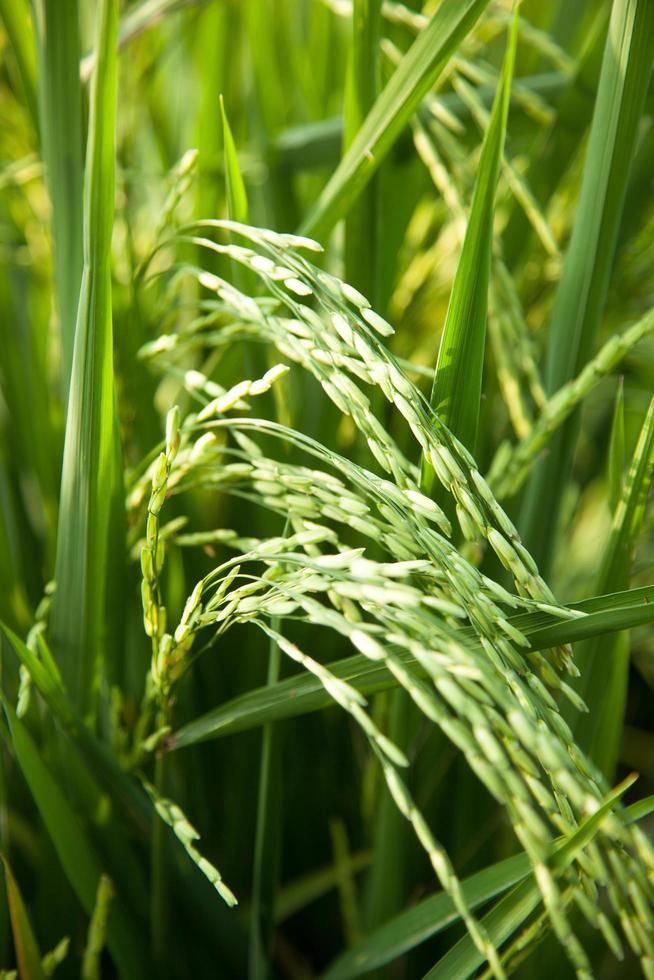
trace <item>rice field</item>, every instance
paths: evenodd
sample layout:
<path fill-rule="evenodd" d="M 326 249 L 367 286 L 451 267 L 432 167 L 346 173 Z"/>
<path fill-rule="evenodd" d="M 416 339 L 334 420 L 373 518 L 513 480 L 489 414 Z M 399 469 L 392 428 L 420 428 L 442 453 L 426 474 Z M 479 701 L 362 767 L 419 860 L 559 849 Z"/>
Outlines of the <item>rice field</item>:
<path fill-rule="evenodd" d="M 654 452 L 654 4 L 647 0 L 264 0 L 0 0 L 0 976 L 31 980 L 45 977 L 402 980 L 654 978 L 654 514 L 650 499 Z"/>

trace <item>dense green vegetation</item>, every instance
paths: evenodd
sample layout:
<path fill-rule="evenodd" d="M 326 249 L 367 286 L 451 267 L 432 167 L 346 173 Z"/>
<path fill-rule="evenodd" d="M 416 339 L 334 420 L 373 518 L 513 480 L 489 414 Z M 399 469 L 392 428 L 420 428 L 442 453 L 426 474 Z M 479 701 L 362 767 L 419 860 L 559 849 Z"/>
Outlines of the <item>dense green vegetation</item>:
<path fill-rule="evenodd" d="M 653 513 L 647 501 L 654 464 L 654 90 L 654 6 L 650 0 L 204 0 L 0 0 L 0 858 L 0 965 L 8 976 L 300 978 L 408 977 L 654 977 Z"/>

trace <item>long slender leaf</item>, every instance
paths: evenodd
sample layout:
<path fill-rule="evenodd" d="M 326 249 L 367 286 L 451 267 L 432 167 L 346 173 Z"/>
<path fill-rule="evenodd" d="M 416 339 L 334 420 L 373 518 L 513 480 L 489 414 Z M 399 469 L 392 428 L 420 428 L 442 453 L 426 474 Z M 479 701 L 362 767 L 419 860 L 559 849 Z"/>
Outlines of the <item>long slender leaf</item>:
<path fill-rule="evenodd" d="M 499 945 L 517 930 L 541 901 L 541 895 L 537 882 L 531 878 L 520 884 L 485 916 L 482 922 L 495 945 Z M 635 777 L 630 777 L 616 788 L 597 811 L 583 821 L 575 832 L 558 845 L 548 863 L 555 874 L 559 874 L 568 867 L 577 853 L 591 841 L 596 831 L 627 789 L 633 784 Z M 468 936 L 464 936 L 425 976 L 423 980 L 450 980 L 453 976 L 460 980 L 466 980 L 483 962 L 483 958 Z"/>
<path fill-rule="evenodd" d="M 450 897 L 444 893 L 438 893 L 408 909 L 372 932 L 333 963 L 323 975 L 323 980 L 348 980 L 383 966 L 437 934 L 458 920 L 459 916 Z M 468 908 L 474 910 L 519 882 L 529 874 L 530 866 L 527 855 L 519 854 L 491 866 L 463 880 L 461 884 Z"/>
<path fill-rule="evenodd" d="M 613 6 L 574 227 L 555 301 L 549 334 L 545 380 L 547 393 L 551 394 L 581 370 L 592 354 L 609 284 L 619 226 L 642 108 L 649 83 L 654 52 L 654 6 L 647 0 L 616 0 Z M 535 471 L 523 508 L 521 528 L 525 542 L 545 574 L 549 567 L 562 494 L 569 475 L 579 419 L 575 414 L 552 441 L 547 455 Z"/>
<path fill-rule="evenodd" d="M 431 406 L 465 446 L 474 451 L 479 417 L 488 307 L 488 295 L 493 237 L 494 201 L 503 155 L 518 34 L 519 10 L 516 6 L 504 61 L 501 83 L 496 96 L 482 148 L 467 229 L 453 285 L 438 354 L 431 396 Z M 433 488 L 435 475 L 430 465 L 423 460 L 422 489 L 429 494 Z"/>
<path fill-rule="evenodd" d="M 55 277 L 61 332 L 63 389 L 67 399 L 72 369 L 77 315 L 83 266 L 83 190 L 81 92 L 79 69 L 80 52 L 78 14 L 78 0 L 33 0 L 39 59 L 38 91 L 42 152 L 47 174 L 52 207 L 52 222 Z"/>
<path fill-rule="evenodd" d="M 376 801 L 373 852 L 370 868 L 366 877 L 365 904 L 364 908 L 366 929 L 373 929 L 396 914 L 406 901 L 406 868 L 410 837 L 404 820 L 389 794 L 382 793 Z M 421 719 L 405 690 L 392 690 L 390 698 L 384 704 L 388 717 L 388 737 L 403 751 L 407 751 Z"/>
<path fill-rule="evenodd" d="M 322 709 L 334 704 L 317 679 L 307 674 L 281 681 L 276 686 L 248 692 L 188 723 L 171 737 L 168 747 L 172 750 L 255 727 L 268 721 L 297 716 Z M 529 614 L 512 618 L 511 622 L 525 634 L 533 649 L 542 649 L 609 631 L 617 631 L 654 621 L 654 586 L 587 600 L 569 607 L 585 614 L 578 618 L 564 620 L 545 613 Z M 396 683 L 385 668 L 370 662 L 365 656 L 354 656 L 330 665 L 330 670 L 335 676 L 348 682 L 363 694 L 370 694 L 393 687 Z M 406 664 L 412 665 L 418 675 L 422 669 L 406 654 L 400 653 L 399 657 Z"/>
<path fill-rule="evenodd" d="M 109 527 L 116 482 L 116 433 L 114 422 L 111 277 L 110 264 L 114 201 L 114 138 L 116 103 L 116 54 L 117 0 L 103 0 L 98 12 L 97 63 L 92 85 L 84 199 L 84 268 L 76 328 L 74 357 L 65 442 L 56 564 L 57 593 L 53 606 L 52 633 L 64 680 L 75 705 L 84 715 L 93 712 L 93 693 L 97 683 L 104 629 Z"/>
<path fill-rule="evenodd" d="M 571 718 L 572 729 L 579 744 L 610 780 L 616 767 L 624 719 L 628 683 L 629 655 L 628 637 L 624 633 L 600 635 L 579 645 L 574 654 L 581 674 L 575 685 L 589 709 L 588 713 Z M 610 537 L 604 553 L 596 584 L 598 591 L 627 588 L 629 581 L 634 549 L 645 515 L 645 506 L 654 468 L 654 399 L 645 418 L 622 493 L 616 507 Z"/>
<path fill-rule="evenodd" d="M 228 213 L 231 220 L 247 223 L 249 219 L 249 211 L 246 191 L 238 161 L 234 140 L 227 116 L 223 98 L 221 94 L 220 105 L 223 135 L 225 172 L 226 176 L 226 192 L 228 207 Z"/>
<path fill-rule="evenodd" d="M 316 122 L 304 123 L 281 132 L 275 141 L 275 149 L 279 164 L 286 169 L 303 171 L 326 166 L 336 166 L 340 158 L 340 151 L 342 147 L 344 126 L 340 115 Z M 541 74 L 520 77 L 520 85 L 524 90 L 546 98 L 566 88 L 567 78 L 562 72 L 548 72 Z M 442 107 L 463 122 L 471 115 L 469 109 L 456 92 L 445 92 L 438 97 Z M 477 89 L 477 95 L 484 105 L 492 103 L 496 89 L 483 85 Z M 398 138 L 398 148 L 410 145 L 410 136 L 407 132 L 406 140 L 401 134 Z"/>
<path fill-rule="evenodd" d="M 41 647 L 46 656 L 39 657 L 5 624 L 0 625 L 21 663 L 25 667 L 56 721 L 70 737 L 100 784 L 128 819 L 131 826 L 143 837 L 147 834 L 149 827 L 148 821 L 149 807 L 145 795 L 139 791 L 133 782 L 112 756 L 106 746 L 100 742 L 84 724 L 71 703 L 47 648 Z"/>
<path fill-rule="evenodd" d="M 87 913 L 91 914 L 94 908 L 98 882 L 102 873 L 101 862 L 64 794 L 55 781 L 24 724 L 19 720 L 4 694 L 0 693 L 0 697 L 8 723 L 13 747 L 19 764 L 50 836 L 67 877 Z M 135 928 L 121 904 L 115 903 L 108 926 L 108 941 L 113 956 L 126 977 L 136 978 L 144 975 L 141 947 Z"/>
<path fill-rule="evenodd" d="M 380 83 L 379 50 L 381 15 L 381 0 L 354 0 L 352 14 L 352 39 L 348 77 L 346 85 L 343 142 L 343 152 L 346 153 L 358 134 L 362 124 L 378 97 Z M 376 273 L 378 241 L 378 203 L 376 182 L 374 178 L 363 191 L 359 199 L 351 208 L 346 220 L 345 233 L 345 264 L 347 281 L 363 292 L 376 305 Z"/>
<path fill-rule="evenodd" d="M 386 965 L 427 940 L 458 920 L 459 916 L 449 896 L 439 893 L 425 899 L 403 912 L 367 936 L 337 959 L 323 975 L 322 980 L 350 980 Z M 477 908 L 527 877 L 531 871 L 527 854 L 519 854 L 494 864 L 464 879 L 461 884 L 468 906 L 472 909 Z M 641 819 L 654 810 L 654 797 L 649 797 L 627 808 L 625 816 L 630 822 Z"/>
<path fill-rule="evenodd" d="M 451 55 L 482 14 L 490 0 L 444 0 L 426 27 L 416 39 L 367 117 L 345 156 L 302 226 L 302 232 L 317 238 L 325 238 L 338 219 L 344 215 L 366 185 L 447 63 Z"/>
<path fill-rule="evenodd" d="M 19 888 L 7 859 L 2 857 L 14 944 L 20 980 L 45 980 L 45 975 L 41 963 L 41 956 L 30 920 Z"/>
<path fill-rule="evenodd" d="M 110 905 L 115 893 L 111 880 L 106 875 L 102 875 L 98 884 L 95 906 L 90 920 L 86 946 L 83 958 L 81 974 L 81 980 L 100 980 L 101 976 L 100 965 L 100 959 L 105 940 L 106 928 Z"/>

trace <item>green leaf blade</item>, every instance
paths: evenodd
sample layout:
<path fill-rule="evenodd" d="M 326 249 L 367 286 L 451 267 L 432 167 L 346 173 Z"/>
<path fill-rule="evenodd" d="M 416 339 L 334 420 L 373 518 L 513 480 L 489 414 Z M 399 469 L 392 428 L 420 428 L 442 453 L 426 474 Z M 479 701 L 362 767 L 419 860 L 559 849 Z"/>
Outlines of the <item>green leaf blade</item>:
<path fill-rule="evenodd" d="M 467 230 L 455 276 L 437 360 L 431 398 L 432 408 L 465 446 L 474 451 L 479 415 L 485 346 L 489 283 L 493 237 L 494 199 L 503 156 L 517 43 L 519 14 L 516 8 L 509 38 L 500 87 L 497 93 L 481 153 Z M 434 482 L 434 472 L 425 464 L 422 477 L 422 491 L 431 492 Z"/>
<path fill-rule="evenodd" d="M 23 978 L 31 980 L 45 980 L 45 975 L 41 963 L 41 956 L 25 904 L 19 888 L 7 859 L 2 857 L 13 938 L 19 974 Z"/>
<path fill-rule="evenodd" d="M 187 723 L 172 736 L 168 744 L 168 750 L 176 750 L 207 740 L 241 732 L 268 722 L 297 716 L 332 706 L 333 702 L 318 680 L 311 675 L 299 675 L 265 688 L 249 691 Z M 585 614 L 573 619 L 564 619 L 545 613 L 532 613 L 512 618 L 511 623 L 528 637 L 532 649 L 540 650 L 610 631 L 618 631 L 654 621 L 654 586 L 583 601 L 569 608 Z M 371 663 L 365 656 L 353 656 L 330 665 L 331 672 L 366 695 L 396 687 L 396 681 L 382 665 Z M 412 665 L 412 658 L 406 654 L 398 654 L 404 665 Z M 416 673 L 421 676 L 421 668 L 413 663 Z"/>
<path fill-rule="evenodd" d="M 519 928 L 542 900 L 538 885 L 534 878 L 530 877 L 499 902 L 481 921 L 495 945 L 501 945 Z M 557 846 L 548 863 L 554 873 L 561 874 L 570 864 L 578 852 L 591 841 L 605 817 L 613 810 L 626 790 L 633 784 L 635 777 L 630 777 L 608 795 L 603 804 L 590 816 L 584 819 L 572 834 L 557 842 Z M 467 934 L 453 946 L 425 976 L 422 980 L 448 980 L 455 976 L 460 980 L 467 980 L 483 962 L 483 957 Z"/>
<path fill-rule="evenodd" d="M 461 41 L 472 28 L 488 4 L 489 0 L 444 0 L 425 29 L 421 32 L 369 113 L 345 156 L 325 188 L 315 206 L 301 226 L 301 233 L 320 239 L 325 238 L 339 219 L 343 217 L 371 178 L 426 94 L 433 85 Z"/>
<path fill-rule="evenodd" d="M 94 908 L 97 888 L 102 872 L 100 860 L 66 797 L 53 778 L 25 725 L 19 720 L 4 694 L 0 694 L 17 759 L 68 879 L 87 913 L 92 914 Z M 127 977 L 139 977 L 144 964 L 141 959 L 140 946 L 133 926 L 124 910 L 116 903 L 108 928 L 109 945 L 114 958 Z"/>
<path fill-rule="evenodd" d="M 581 370 L 593 353 L 598 328 L 605 304 L 639 122 L 649 82 L 654 51 L 654 6 L 647 0 L 618 0 L 613 6 L 575 220 L 561 278 L 557 289 L 549 334 L 545 374 L 546 391 L 551 394 Z M 523 505 L 520 528 L 524 542 L 546 575 L 549 568 L 563 490 L 568 480 L 578 427 L 578 414 L 575 414 L 551 442 L 549 451 L 534 473 Z"/>
<path fill-rule="evenodd" d="M 224 100 L 221 94 L 220 104 L 223 134 L 225 175 L 226 175 L 226 190 L 229 219 L 247 224 L 249 220 L 249 209 L 245 186 L 239 164 L 235 145 L 225 108 Z"/>
<path fill-rule="evenodd" d="M 106 620 L 105 605 L 109 530 L 113 497 L 117 489 L 114 408 L 111 278 L 110 261 L 114 206 L 117 2 L 105 0 L 98 13 L 97 60 L 92 86 L 84 204 L 84 266 L 76 329 L 71 388 L 66 429 L 56 563 L 57 592 L 53 604 L 52 633 L 64 680 L 74 703 L 84 715 L 92 714 Z"/>
<path fill-rule="evenodd" d="M 343 154 L 347 153 L 378 96 L 380 84 L 379 53 L 381 18 L 381 0 L 353 0 L 350 62 L 346 84 L 343 141 Z M 376 288 L 379 207 L 377 182 L 374 178 L 363 191 L 347 215 L 345 229 L 345 257 L 346 279 L 366 296 L 375 306 L 377 301 Z"/>
<path fill-rule="evenodd" d="M 575 652 L 576 663 L 581 673 L 575 687 L 588 706 L 589 713 L 568 718 L 579 744 L 610 780 L 616 768 L 623 728 L 628 686 L 629 656 L 629 642 L 626 633 L 601 635 L 578 646 Z M 634 548 L 645 517 L 646 501 L 654 470 L 654 398 L 646 414 L 625 482 L 615 510 L 613 524 L 596 583 L 599 590 L 624 589 L 629 585 Z"/>
<path fill-rule="evenodd" d="M 77 314 L 83 268 L 83 225 L 82 94 L 79 69 L 80 55 L 78 0 L 35 0 L 33 5 L 39 59 L 38 92 L 41 145 L 52 205 L 52 225 L 55 281 L 60 321 L 63 390 L 67 399 L 71 379 L 74 351 Z"/>

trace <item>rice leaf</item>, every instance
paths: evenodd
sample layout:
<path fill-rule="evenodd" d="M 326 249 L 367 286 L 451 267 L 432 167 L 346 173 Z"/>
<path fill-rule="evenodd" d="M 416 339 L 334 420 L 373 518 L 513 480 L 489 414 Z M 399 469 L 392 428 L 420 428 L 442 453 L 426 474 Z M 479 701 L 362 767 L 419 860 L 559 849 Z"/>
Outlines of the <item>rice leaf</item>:
<path fill-rule="evenodd" d="M 246 191 L 239 164 L 233 137 L 226 113 L 223 96 L 220 95 L 220 104 L 223 132 L 224 160 L 226 179 L 226 186 L 228 213 L 230 219 L 239 222 L 248 223 L 249 211 Z"/>
<path fill-rule="evenodd" d="M 450 897 L 444 893 L 440 892 L 409 908 L 385 923 L 347 951 L 330 966 L 322 976 L 322 980 L 348 980 L 383 966 L 437 934 L 460 919 Z M 503 860 L 461 881 L 467 905 L 474 910 L 514 885 L 529 874 L 530 868 L 529 859 L 525 853 Z"/>
<path fill-rule="evenodd" d="M 56 783 L 26 727 L 17 717 L 3 692 L 0 697 L 7 721 L 12 744 L 18 763 L 28 785 L 45 826 L 50 836 L 65 873 L 81 903 L 90 916 L 94 908 L 97 888 L 102 872 L 101 861 L 63 792 Z M 108 926 L 108 942 L 113 958 L 126 976 L 135 977 L 144 975 L 141 948 L 134 926 L 122 906 L 116 902 Z"/>
<path fill-rule="evenodd" d="M 239 163 L 235 144 L 225 108 L 222 94 L 220 100 L 223 140 L 223 157 L 225 172 L 227 212 L 230 220 L 241 222 L 247 222 L 249 218 L 249 205 L 246 190 Z M 248 293 L 252 290 L 254 283 L 253 276 L 237 262 L 231 261 L 232 276 L 235 284 L 244 292 Z"/>
<path fill-rule="evenodd" d="M 137 792 L 135 785 L 110 753 L 106 745 L 102 744 L 84 724 L 71 703 L 52 658 L 46 646 L 41 643 L 41 657 L 33 651 L 5 624 L 0 623 L 0 627 L 4 632 L 20 662 L 28 672 L 35 686 L 44 700 L 53 717 L 71 739 L 102 787 L 110 796 L 137 832 L 144 836 L 148 830 L 147 815 L 148 811 L 147 802 L 142 793 Z"/>
<path fill-rule="evenodd" d="M 494 943 L 499 946 L 517 930 L 542 900 L 538 885 L 532 877 L 520 884 L 494 907 L 482 920 Z M 590 842 L 606 816 L 614 809 L 621 797 L 637 778 L 632 776 L 619 785 L 593 814 L 582 821 L 575 832 L 558 844 L 548 863 L 553 873 L 560 874 L 569 866 L 576 854 Z M 425 976 L 422 980 L 444 980 L 456 976 L 458 980 L 467 980 L 484 961 L 469 936 L 465 936 L 452 947 Z"/>
<path fill-rule="evenodd" d="M 616 768 L 622 733 L 627 694 L 629 663 L 629 640 L 625 633 L 600 635 L 579 645 L 574 654 L 581 674 L 575 686 L 589 709 L 588 714 L 577 715 L 569 720 L 578 743 L 610 780 Z M 645 516 L 646 504 L 654 470 L 654 398 L 646 414 L 626 479 L 614 514 L 612 527 L 596 583 L 598 591 L 628 587 L 634 550 Z"/>
<path fill-rule="evenodd" d="M 518 33 L 519 9 L 516 5 L 506 52 L 501 80 L 482 147 L 467 229 L 453 285 L 438 354 L 431 396 L 431 406 L 442 420 L 464 445 L 474 453 L 478 425 L 484 358 L 492 245 L 495 194 L 503 157 Z M 433 491 L 435 474 L 427 458 L 424 458 L 420 489 L 429 494 Z"/>
<path fill-rule="evenodd" d="M 449 897 L 439 892 L 410 907 L 365 937 L 336 960 L 322 976 L 322 980 L 349 980 L 390 963 L 453 924 L 459 917 Z M 518 854 L 485 868 L 461 881 L 470 908 L 477 908 L 530 875 L 529 859 L 526 854 Z M 654 810 L 654 797 L 650 796 L 626 808 L 625 817 L 630 822 L 640 820 Z"/>
<path fill-rule="evenodd" d="M 26 980 L 45 980 L 46 975 L 41 964 L 41 956 L 29 916 L 20 891 L 7 858 L 2 856 L 4 872 L 14 945 L 19 975 Z"/>
<path fill-rule="evenodd" d="M 317 678 L 305 674 L 279 682 L 273 686 L 250 691 L 210 711 L 185 725 L 172 736 L 167 744 L 169 750 L 179 749 L 196 743 L 246 730 L 269 721 L 292 717 L 329 707 L 334 703 Z M 561 619 L 548 613 L 532 613 L 511 618 L 511 623 L 527 637 L 533 649 L 544 649 L 608 631 L 617 631 L 654 621 L 654 586 L 587 600 L 568 607 L 583 615 L 570 619 Z M 397 682 L 382 665 L 371 663 L 365 656 L 354 656 L 339 661 L 330 666 L 331 673 L 363 694 L 371 694 L 394 687 Z M 419 665 L 412 664 L 417 677 L 424 673 Z M 400 653 L 401 661 L 410 665 L 411 658 Z"/>
<path fill-rule="evenodd" d="M 371 110 L 341 162 L 301 227 L 302 233 L 321 239 L 326 238 L 336 222 L 348 211 L 393 145 L 426 94 L 434 84 L 454 51 L 482 14 L 490 0 L 444 0 L 425 28 L 416 39 Z"/>
<path fill-rule="evenodd" d="M 647 0 L 617 0 L 613 5 L 574 226 L 556 295 L 548 338 L 545 383 L 547 393 L 552 394 L 581 370 L 592 355 L 609 285 L 622 210 L 644 101 L 649 83 L 654 52 L 654 6 Z M 523 507 L 520 526 L 524 541 L 545 575 L 548 571 L 556 532 L 559 507 L 569 475 L 579 419 L 576 413 L 551 441 L 548 453 L 535 470 Z"/>
<path fill-rule="evenodd" d="M 83 228 L 82 97 L 79 72 L 80 54 L 78 0 L 33 0 L 33 7 L 39 60 L 38 89 L 41 144 L 52 207 L 52 226 L 56 293 L 60 324 L 62 356 L 62 385 L 66 401 L 70 388 L 83 261 Z"/>
<path fill-rule="evenodd" d="M 84 197 L 84 268 L 76 328 L 74 360 L 65 439 L 56 563 L 57 593 L 53 602 L 52 634 L 64 681 L 74 704 L 83 715 L 92 715 L 106 621 L 105 602 L 107 579 L 109 525 L 116 488 L 117 435 L 114 423 L 111 274 L 110 268 L 114 199 L 114 137 L 116 102 L 116 54 L 117 0 L 103 0 L 98 12 L 96 44 L 97 64 L 92 83 Z"/>

